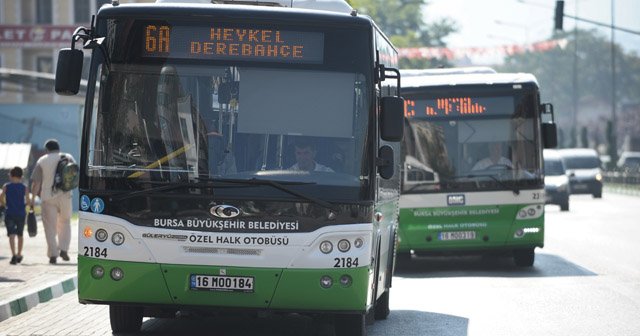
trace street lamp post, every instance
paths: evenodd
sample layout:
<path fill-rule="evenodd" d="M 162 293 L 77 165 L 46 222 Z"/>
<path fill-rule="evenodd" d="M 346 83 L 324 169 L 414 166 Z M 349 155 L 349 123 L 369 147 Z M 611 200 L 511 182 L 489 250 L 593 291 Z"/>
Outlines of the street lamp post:
<path fill-rule="evenodd" d="M 611 158 L 611 162 L 617 162 L 617 127 L 616 104 L 617 104 L 616 97 L 616 78 L 615 71 L 616 73 L 615 50 L 615 24 L 614 20 L 615 14 L 614 15 L 615 7 L 615 0 L 611 0 L 611 71 L 612 81 L 611 85 L 612 113 L 612 136 L 610 146 L 612 146 L 609 152 Z"/>

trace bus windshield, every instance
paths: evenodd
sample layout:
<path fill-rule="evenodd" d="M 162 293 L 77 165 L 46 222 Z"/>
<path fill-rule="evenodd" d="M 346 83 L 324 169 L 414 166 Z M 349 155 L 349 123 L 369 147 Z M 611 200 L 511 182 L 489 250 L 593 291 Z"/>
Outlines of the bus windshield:
<path fill-rule="evenodd" d="M 257 178 L 311 182 L 318 184 L 360 187 L 362 174 L 367 174 L 363 160 L 369 100 L 363 75 L 358 73 L 242 66 L 199 66 L 164 63 L 159 65 L 121 64 L 102 65 L 97 99 L 94 103 L 88 158 L 87 173 L 90 177 L 169 182 L 188 181 L 205 178 Z M 316 99 L 319 95 L 332 99 Z"/>
<path fill-rule="evenodd" d="M 454 96 L 448 95 L 425 97 L 421 96 L 408 100 L 407 107 L 408 126 L 406 130 L 404 143 L 405 171 L 403 182 L 403 192 L 410 193 L 516 189 L 539 186 L 541 182 L 541 165 L 538 134 L 537 107 L 534 93 L 525 94 L 477 95 Z"/>

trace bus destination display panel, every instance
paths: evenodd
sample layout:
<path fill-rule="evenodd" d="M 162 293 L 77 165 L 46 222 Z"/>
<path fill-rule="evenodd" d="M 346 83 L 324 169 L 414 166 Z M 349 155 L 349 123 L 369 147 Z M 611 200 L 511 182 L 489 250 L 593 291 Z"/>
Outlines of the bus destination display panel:
<path fill-rule="evenodd" d="M 324 34 L 316 32 L 299 32 L 274 29 L 239 27 L 231 27 L 215 25 L 205 26 L 179 26 L 164 24 L 143 24 L 142 29 L 142 55 L 146 57 L 212 60 L 231 60 L 319 64 L 323 62 L 324 50 Z"/>
<path fill-rule="evenodd" d="M 461 96 L 459 97 L 446 97 L 431 99 L 415 99 L 405 98 L 405 117 L 410 118 L 466 117 L 470 116 L 491 115 L 514 115 L 514 98 L 509 96 L 499 97 L 479 97 Z"/>

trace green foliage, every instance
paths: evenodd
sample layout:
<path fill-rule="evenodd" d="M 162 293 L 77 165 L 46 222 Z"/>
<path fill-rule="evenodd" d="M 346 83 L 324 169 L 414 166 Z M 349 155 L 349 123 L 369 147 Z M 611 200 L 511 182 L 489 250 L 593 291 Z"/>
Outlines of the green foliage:
<path fill-rule="evenodd" d="M 534 74 L 538 79 L 541 89 L 541 100 L 554 103 L 559 126 L 567 130 L 571 129 L 571 135 L 567 142 L 569 146 L 577 145 L 576 133 L 575 128 L 586 124 L 592 116 L 587 116 L 580 109 L 582 103 L 597 102 L 605 106 L 610 106 L 612 101 L 611 44 L 609 39 L 596 30 L 578 30 L 576 35 L 573 31 L 559 33 L 553 38 L 566 38 L 568 42 L 564 49 L 558 48 L 545 52 L 530 52 L 506 58 L 504 65 L 496 68 L 500 71 L 511 72 L 529 72 Z M 616 98 L 617 106 L 629 101 L 637 101 L 637 96 L 640 91 L 640 59 L 636 53 L 625 53 L 619 45 L 615 45 L 616 81 Z M 572 117 L 574 112 L 574 63 L 577 59 L 576 100 L 577 113 L 575 122 Z M 601 114 L 607 115 L 611 114 L 610 109 Z M 597 140 L 600 134 L 590 134 Z M 574 53 L 577 41 L 577 54 Z M 606 140 L 612 140 L 608 135 Z"/>
<path fill-rule="evenodd" d="M 617 138 L 616 134 L 613 130 L 612 123 L 611 121 L 607 121 L 606 130 L 607 152 L 611 159 L 610 160 L 608 169 L 614 169 L 615 165 L 618 160 L 617 147 Z"/>
<path fill-rule="evenodd" d="M 457 25 L 450 19 L 443 19 L 429 23 L 423 22 L 423 9 L 429 4 L 424 0 L 348 0 L 351 6 L 357 9 L 359 13 L 370 16 L 389 38 L 395 46 L 400 48 L 409 47 L 424 47 L 435 46 L 442 47 L 447 45 L 444 41 L 446 36 L 457 31 Z M 446 59 L 400 59 L 400 68 L 427 68 L 441 66 L 451 66 Z"/>
<path fill-rule="evenodd" d="M 588 148 L 589 146 L 588 131 L 586 127 L 582 127 L 581 130 L 581 147 L 584 148 Z"/>

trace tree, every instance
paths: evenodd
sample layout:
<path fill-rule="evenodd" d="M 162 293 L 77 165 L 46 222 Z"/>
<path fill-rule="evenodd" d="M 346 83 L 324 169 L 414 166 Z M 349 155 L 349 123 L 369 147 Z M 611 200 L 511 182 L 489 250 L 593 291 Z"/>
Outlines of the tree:
<path fill-rule="evenodd" d="M 581 147 L 584 148 L 589 148 L 588 133 L 587 127 L 582 127 L 581 130 Z"/>
<path fill-rule="evenodd" d="M 610 119 L 612 98 L 611 43 L 606 37 L 596 30 L 578 30 L 576 35 L 572 32 L 560 32 L 553 37 L 568 40 L 566 48 L 558 48 L 545 52 L 530 52 L 506 58 L 503 66 L 498 67 L 498 71 L 513 72 L 530 72 L 536 76 L 541 88 L 541 99 L 554 104 L 559 127 L 570 131 L 569 146 L 577 146 L 576 129 L 584 126 L 589 127 L 593 139 L 605 138 L 603 120 Z M 620 107 L 621 102 L 638 102 L 637 94 L 640 90 L 640 57 L 634 53 L 625 53 L 620 45 L 615 45 L 616 65 L 616 101 Z M 573 65 L 577 57 L 577 88 L 576 101 L 577 111 L 574 112 L 574 81 Z M 598 113 L 586 114 L 595 103 L 599 104 Z M 611 146 L 614 152 L 617 145 L 614 142 Z M 577 40 L 578 54 L 574 55 Z M 611 134 L 615 137 L 617 131 L 613 130 Z M 612 140 L 609 135 L 606 140 Z M 572 113 L 576 113 L 575 120 Z"/>
<path fill-rule="evenodd" d="M 396 47 L 418 47 L 437 46 L 442 47 L 446 46 L 445 37 L 457 31 L 457 27 L 454 21 L 446 18 L 430 23 L 424 23 L 422 9 L 429 5 L 425 0 L 348 0 L 351 6 L 357 9 L 359 13 L 370 16 L 389 38 Z M 439 66 L 451 66 L 446 59 L 426 59 L 418 60 L 400 59 L 400 68 L 427 68 Z"/>

